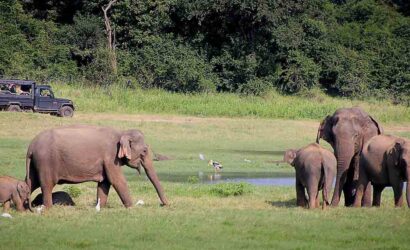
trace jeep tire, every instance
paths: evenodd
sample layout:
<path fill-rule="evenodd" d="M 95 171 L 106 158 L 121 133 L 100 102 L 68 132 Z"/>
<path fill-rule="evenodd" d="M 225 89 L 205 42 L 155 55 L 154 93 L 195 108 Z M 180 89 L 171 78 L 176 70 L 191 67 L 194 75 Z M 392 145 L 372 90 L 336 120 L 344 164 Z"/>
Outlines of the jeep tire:
<path fill-rule="evenodd" d="M 69 106 L 64 106 L 59 109 L 59 115 L 62 117 L 72 117 L 74 112 L 73 108 Z"/>
<path fill-rule="evenodd" d="M 7 111 L 12 112 L 20 112 L 22 111 L 19 105 L 9 105 L 7 109 Z"/>

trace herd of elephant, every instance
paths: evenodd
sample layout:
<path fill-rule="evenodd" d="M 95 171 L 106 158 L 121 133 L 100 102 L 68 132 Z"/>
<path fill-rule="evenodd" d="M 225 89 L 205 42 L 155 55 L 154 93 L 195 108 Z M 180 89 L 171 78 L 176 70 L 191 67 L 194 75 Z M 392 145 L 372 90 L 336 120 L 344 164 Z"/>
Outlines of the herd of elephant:
<path fill-rule="evenodd" d="M 297 205 L 312 208 L 319 207 L 318 193 L 322 189 L 323 207 L 329 204 L 328 195 L 336 176 L 336 180 L 331 205 L 336 207 L 340 201 L 342 190 L 344 194 L 345 206 L 380 206 L 381 198 L 381 193 L 385 187 L 391 186 L 394 193 L 395 206 L 403 206 L 403 183 L 410 179 L 410 140 L 391 135 L 384 135 L 383 130 L 378 122 L 360 108 L 345 108 L 336 110 L 334 114 L 325 118 L 321 123 L 318 130 L 316 142 L 298 150 L 289 150 L 285 152 L 284 160 L 296 168 L 296 183 Z M 326 140 L 333 148 L 334 154 L 319 145 L 320 138 Z M 406 191 L 407 203 L 410 208 L 410 182 L 407 182 Z M 371 199 L 372 191 L 371 186 L 373 186 L 373 203 Z M 308 195 L 308 200 L 305 195 L 305 188 Z"/>
<path fill-rule="evenodd" d="M 298 150 L 288 150 L 283 158 L 296 168 L 296 182 L 297 206 L 319 207 L 318 191 L 323 189 L 323 206 L 329 205 L 328 194 L 333 184 L 333 180 L 336 175 L 336 182 L 331 204 L 337 207 L 343 190 L 346 206 L 371 206 L 371 184 L 374 188 L 373 205 L 380 205 L 381 192 L 385 186 L 392 186 L 396 206 L 402 206 L 403 182 L 409 179 L 410 171 L 410 140 L 384 134 L 381 125 L 360 108 L 344 108 L 336 110 L 334 114 L 325 118 L 319 126 L 316 142 Z M 141 131 L 137 130 L 118 131 L 112 128 L 81 125 L 74 125 L 46 130 L 37 135 L 29 145 L 26 157 L 26 177 L 24 182 L 8 176 L 0 177 L 0 201 L 7 211 L 12 200 L 18 212 L 29 208 L 32 212 L 31 193 L 40 187 L 42 192 L 43 204 L 47 209 L 53 205 L 53 187 L 58 184 L 71 184 L 92 181 L 97 182 L 97 199 L 100 207 L 105 207 L 111 185 L 115 189 L 125 207 L 132 207 L 132 201 L 125 177 L 120 167 L 126 165 L 140 172 L 141 165 L 156 190 L 162 205 L 169 204 L 153 165 L 153 160 L 148 146 Z M 334 149 L 334 154 L 318 145 L 321 138 L 327 141 Z M 410 207 L 410 185 L 408 181 L 407 186 L 407 202 Z M 305 187 L 308 195 L 308 200 L 305 194 Z"/>

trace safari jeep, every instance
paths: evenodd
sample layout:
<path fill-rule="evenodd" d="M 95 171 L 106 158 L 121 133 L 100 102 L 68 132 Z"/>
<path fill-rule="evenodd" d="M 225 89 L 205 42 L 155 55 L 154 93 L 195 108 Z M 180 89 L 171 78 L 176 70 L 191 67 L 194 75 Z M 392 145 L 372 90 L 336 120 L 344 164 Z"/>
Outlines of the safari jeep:
<path fill-rule="evenodd" d="M 64 117 L 72 117 L 74 112 L 74 105 L 72 101 L 68 99 L 55 98 L 51 87 L 47 85 L 38 85 L 36 82 L 28 80 L 0 80 L 0 109 L 3 110 L 15 112 L 26 111 L 30 111 L 43 113 L 47 113 Z"/>

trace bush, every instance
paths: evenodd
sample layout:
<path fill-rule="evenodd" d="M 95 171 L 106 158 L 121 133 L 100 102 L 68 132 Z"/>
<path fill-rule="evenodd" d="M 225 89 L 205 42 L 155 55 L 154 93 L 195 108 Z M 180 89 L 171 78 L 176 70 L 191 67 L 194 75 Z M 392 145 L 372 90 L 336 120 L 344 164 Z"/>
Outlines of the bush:
<path fill-rule="evenodd" d="M 77 187 L 74 185 L 68 185 L 64 187 L 63 190 L 69 194 L 72 198 L 76 198 L 80 196 L 81 194 L 81 189 Z"/>
<path fill-rule="evenodd" d="M 187 183 L 195 184 L 199 183 L 199 178 L 196 176 L 189 176 L 187 180 L 189 182 Z"/>
<path fill-rule="evenodd" d="M 284 67 L 283 72 L 279 80 L 280 87 L 282 91 L 289 93 L 295 93 L 300 91 L 304 89 L 309 89 L 318 84 L 320 70 L 321 68 L 310 58 L 297 51 L 292 51 L 289 55 L 287 63 Z"/>
<path fill-rule="evenodd" d="M 171 38 L 163 37 L 151 40 L 151 43 L 137 51 L 134 57 L 135 59 L 133 64 L 130 68 L 130 74 L 136 77 L 143 87 L 150 88 L 160 88 L 175 92 L 182 92 L 186 93 L 193 92 L 211 92 L 215 90 L 215 84 L 219 81 L 208 63 L 191 48 L 180 43 L 176 43 Z"/>
<path fill-rule="evenodd" d="M 210 190 L 211 194 L 217 195 L 220 196 L 226 196 L 224 197 L 231 196 L 237 196 L 242 195 L 246 193 L 250 193 L 251 191 L 251 185 L 247 183 L 241 182 L 237 183 L 222 183 L 213 185 Z"/>

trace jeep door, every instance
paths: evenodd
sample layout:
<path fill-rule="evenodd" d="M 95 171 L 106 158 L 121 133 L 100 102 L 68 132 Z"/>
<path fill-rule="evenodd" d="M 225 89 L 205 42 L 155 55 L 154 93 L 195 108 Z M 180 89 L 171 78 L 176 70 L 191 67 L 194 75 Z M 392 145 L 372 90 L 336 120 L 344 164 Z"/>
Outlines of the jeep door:
<path fill-rule="evenodd" d="M 39 110 L 50 111 L 54 110 L 54 111 L 58 110 L 59 106 L 57 101 L 54 99 L 54 95 L 50 88 L 37 88 L 36 93 L 36 108 Z"/>

